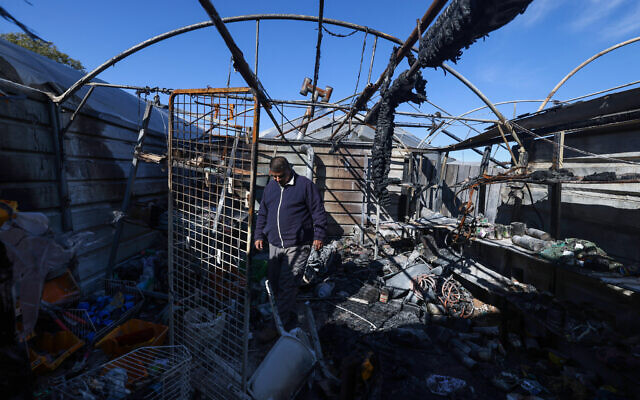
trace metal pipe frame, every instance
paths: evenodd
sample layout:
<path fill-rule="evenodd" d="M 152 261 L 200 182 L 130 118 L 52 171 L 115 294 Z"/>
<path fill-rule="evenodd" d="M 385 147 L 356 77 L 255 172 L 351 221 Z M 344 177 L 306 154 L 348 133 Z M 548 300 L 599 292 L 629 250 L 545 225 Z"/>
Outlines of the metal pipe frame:
<path fill-rule="evenodd" d="M 640 36 L 639 36 L 617 44 L 599 52 L 586 60 L 577 66 L 558 83 L 547 96 L 543 103 L 540 106 L 538 111 L 542 111 L 548 102 L 562 85 L 580 70 L 593 61 L 602 56 L 612 51 L 630 44 L 640 41 Z"/>
<path fill-rule="evenodd" d="M 154 44 L 178 35 L 214 25 L 213 21 L 205 21 L 200 23 L 190 25 L 161 34 L 137 44 L 108 60 L 84 76 L 60 95 L 52 98 L 53 102 L 60 103 L 64 101 L 102 72 L 128 56 Z M 255 14 L 249 15 L 221 18 L 221 22 L 228 23 L 256 20 L 289 20 L 319 22 L 319 17 L 291 14 Z M 413 34 L 404 42 L 393 36 L 365 26 L 339 20 L 324 18 L 323 23 L 352 29 L 365 32 L 404 46 L 411 39 Z M 500 120 L 506 120 L 481 92 L 459 73 L 450 66 L 443 64 L 443 68 L 466 85 L 488 105 Z M 444 5 L 446 1 L 436 0 L 427 11 L 421 22 L 422 32 L 435 17 L 432 13 L 437 14 Z M 413 52 L 417 52 L 417 48 L 409 47 Z M 274 123 L 277 129 L 279 124 Z"/>
<path fill-rule="evenodd" d="M 115 84 L 99 82 L 88 82 L 85 86 L 98 87 L 107 87 L 112 88 L 127 89 L 136 90 L 137 92 L 149 94 L 155 92 L 157 92 L 165 94 L 170 95 L 173 89 L 166 88 L 152 87 L 146 86 L 144 87 L 132 85 L 119 84 Z"/>
<path fill-rule="evenodd" d="M 102 72 L 113 65 L 131 55 L 145 48 L 162 41 L 178 35 L 213 26 L 213 22 L 210 20 L 186 26 L 155 36 L 137 44 L 109 59 L 88 73 L 72 85 L 61 95 L 52 97 L 52 100 L 57 103 L 61 103 L 65 101 L 83 86 L 87 84 Z M 250 15 L 246 15 L 222 18 L 223 23 L 230 23 L 263 20 L 290 20 L 297 21 L 318 22 L 319 17 L 313 16 L 290 14 L 254 14 Z M 367 32 L 377 37 L 385 39 L 394 43 L 402 45 L 403 43 L 400 39 L 372 28 L 348 22 L 328 18 L 324 18 L 323 23 L 352 29 L 363 32 Z"/>

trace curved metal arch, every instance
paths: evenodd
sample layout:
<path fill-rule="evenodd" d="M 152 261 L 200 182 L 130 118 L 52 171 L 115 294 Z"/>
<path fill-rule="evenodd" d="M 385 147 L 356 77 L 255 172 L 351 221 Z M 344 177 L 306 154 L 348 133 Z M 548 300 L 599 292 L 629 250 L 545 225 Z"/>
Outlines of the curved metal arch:
<path fill-rule="evenodd" d="M 60 95 L 51 98 L 54 103 L 62 103 L 82 87 L 103 71 L 126 57 L 154 44 L 164 40 L 182 34 L 214 25 L 211 21 L 204 21 L 160 34 L 137 44 L 108 60 L 81 78 Z M 259 20 L 294 20 L 312 22 L 317 22 L 319 17 L 313 16 L 290 14 L 254 14 L 241 16 L 227 17 L 222 19 L 224 23 L 228 23 Z M 440 66 L 463 83 L 485 103 L 502 123 L 506 123 L 505 117 L 500 113 L 483 93 L 461 74 L 450 66 L 444 63 Z M 366 32 L 403 46 L 403 41 L 393 36 L 365 26 L 333 19 L 323 19 L 323 23 L 339 26 Z M 412 51 L 416 52 L 419 50 L 414 47 Z M 499 123 L 498 128 L 503 132 Z M 520 144 L 515 134 L 516 141 Z"/>
<path fill-rule="evenodd" d="M 453 119 L 444 123 L 438 130 L 447 128 L 447 127 L 452 125 L 455 121 L 475 112 L 489 107 L 486 105 L 479 107 L 475 108 L 457 116 Z M 495 106 L 508 104 L 529 103 L 540 103 L 545 101 L 541 99 L 539 100 L 514 100 L 498 102 L 493 104 Z"/>
<path fill-rule="evenodd" d="M 509 127 L 513 138 L 523 151 L 524 148 L 516 133 L 511 128 L 506 119 L 497 109 L 491 101 L 477 88 L 468 80 L 465 77 L 445 63 L 442 63 L 441 66 L 444 70 L 450 73 L 456 77 L 479 97 L 491 110 L 498 118 L 501 122 L 496 124 L 496 125 L 511 156 L 514 165 L 517 164 L 516 158 L 509 146 L 508 140 L 507 140 L 501 125 Z"/>
<path fill-rule="evenodd" d="M 108 60 L 93 70 L 88 73 L 68 88 L 65 92 L 58 96 L 54 96 L 52 100 L 57 103 L 62 103 L 83 86 L 105 70 L 125 58 L 143 49 L 166 39 L 185 33 L 208 27 L 213 26 L 212 20 L 202 22 L 182 27 L 153 37 L 135 45 Z M 258 20 L 291 20 L 313 22 L 317 22 L 319 17 L 313 16 L 290 14 L 254 14 L 222 18 L 223 22 L 228 23 L 240 22 Z M 343 21 L 327 18 L 323 18 L 323 23 L 339 26 L 369 33 L 373 35 L 401 45 L 404 43 L 401 40 L 393 36 L 377 30 L 364 26 Z M 415 48 L 411 50 L 418 51 Z"/>
<path fill-rule="evenodd" d="M 581 69 L 596 59 L 614 50 L 627 45 L 635 42 L 640 41 L 640 36 L 625 41 L 617 44 L 606 49 L 594 55 L 588 59 L 584 61 L 575 68 L 560 81 L 552 90 L 548 95 L 537 111 L 541 111 L 545 107 L 548 102 L 564 83 L 574 75 Z"/>

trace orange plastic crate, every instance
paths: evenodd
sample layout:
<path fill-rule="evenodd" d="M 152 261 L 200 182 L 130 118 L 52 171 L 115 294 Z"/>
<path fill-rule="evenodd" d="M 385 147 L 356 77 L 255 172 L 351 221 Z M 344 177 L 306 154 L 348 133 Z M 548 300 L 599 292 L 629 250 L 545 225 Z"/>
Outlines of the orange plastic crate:
<path fill-rule="evenodd" d="M 60 331 L 54 334 L 47 332 L 37 336 L 29 346 L 29 353 L 32 371 L 39 373 L 48 372 L 55 370 L 66 359 L 77 350 L 84 346 L 84 342 L 76 337 L 72 332 L 66 331 Z M 47 357 L 40 354 L 44 352 L 51 354 L 52 361 L 47 361 Z"/>
<path fill-rule="evenodd" d="M 164 343 L 168 330 L 168 326 L 137 319 L 132 319 L 117 327 L 107 334 L 106 336 L 96 343 L 95 347 L 99 348 L 106 354 L 112 358 L 125 354 L 139 347 L 148 346 L 159 346 Z M 122 345 L 118 343 L 117 338 L 126 335 L 132 334 L 149 328 L 153 330 L 153 338 L 130 345 Z"/>

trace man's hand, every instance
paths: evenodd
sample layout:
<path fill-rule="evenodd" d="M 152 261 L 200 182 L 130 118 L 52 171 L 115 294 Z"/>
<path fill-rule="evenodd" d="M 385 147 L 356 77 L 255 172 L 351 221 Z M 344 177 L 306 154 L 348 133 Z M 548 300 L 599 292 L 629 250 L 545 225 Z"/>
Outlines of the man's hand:
<path fill-rule="evenodd" d="M 257 250 L 262 251 L 263 249 L 264 241 L 261 239 L 257 240 L 256 239 L 255 243 L 254 243 Z"/>
<path fill-rule="evenodd" d="M 320 240 L 314 240 L 313 243 L 313 247 L 316 251 L 320 250 L 323 246 L 323 242 Z"/>

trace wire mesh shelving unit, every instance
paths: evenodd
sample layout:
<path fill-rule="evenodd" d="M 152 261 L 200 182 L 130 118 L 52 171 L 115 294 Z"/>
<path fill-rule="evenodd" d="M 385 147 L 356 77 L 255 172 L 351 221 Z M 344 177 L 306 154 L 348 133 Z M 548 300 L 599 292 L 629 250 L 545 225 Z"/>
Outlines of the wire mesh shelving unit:
<path fill-rule="evenodd" d="M 192 356 L 190 373 L 194 388 L 203 398 L 218 399 L 242 398 L 246 392 L 249 318 L 248 281 L 249 251 L 253 212 L 257 143 L 258 105 L 249 88 L 175 90 L 170 99 L 169 164 L 171 168 L 169 179 L 170 194 L 169 257 L 170 302 L 172 307 L 170 328 L 172 344 L 186 345 Z"/>
<path fill-rule="evenodd" d="M 52 388 L 53 398 L 59 400 L 145 399 L 145 400 L 166 399 L 188 399 L 190 395 L 190 382 L 189 378 L 191 357 L 187 349 L 183 346 L 159 346 L 155 347 L 142 347 L 66 381 Z"/>
<path fill-rule="evenodd" d="M 123 294 L 132 296 L 134 304 L 132 307 L 125 311 L 110 323 L 103 326 L 95 326 L 87 310 L 75 308 L 68 309 L 63 315 L 63 317 L 69 326 L 69 329 L 77 336 L 82 339 L 88 339 L 87 335 L 93 331 L 92 341 L 96 342 L 117 326 L 125 322 L 139 312 L 144 302 L 144 296 L 140 289 L 136 286 L 136 282 L 123 280 L 105 279 L 103 281 L 105 295 L 115 296 L 118 292 Z"/>

